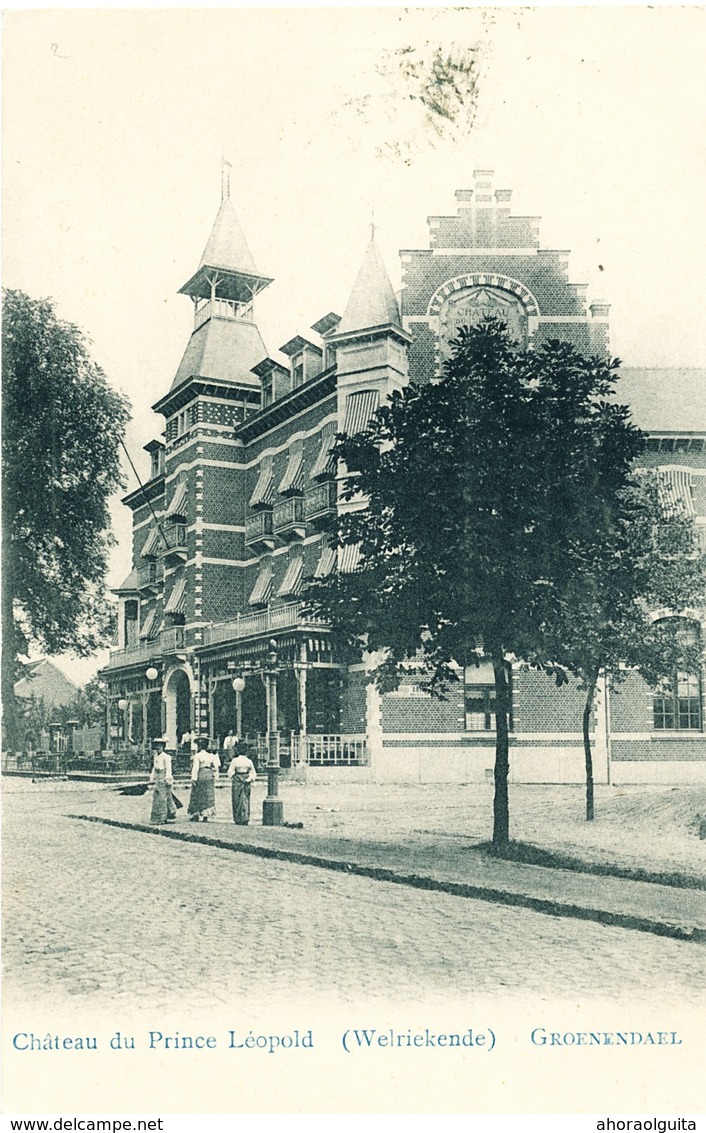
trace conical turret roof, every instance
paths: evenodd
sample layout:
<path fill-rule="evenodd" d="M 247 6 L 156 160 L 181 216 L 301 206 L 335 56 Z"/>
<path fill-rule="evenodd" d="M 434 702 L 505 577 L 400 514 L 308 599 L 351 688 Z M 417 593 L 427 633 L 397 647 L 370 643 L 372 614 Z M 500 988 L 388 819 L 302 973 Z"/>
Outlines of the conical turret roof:
<path fill-rule="evenodd" d="M 380 326 L 391 325 L 402 328 L 398 304 L 386 269 L 373 234 L 366 250 L 354 285 L 340 323 L 336 329 L 336 337 Z"/>
<path fill-rule="evenodd" d="M 243 303 L 248 302 L 261 290 L 273 280 L 258 273 L 230 197 L 224 195 L 197 270 L 191 278 L 180 288 L 180 292 L 195 298 L 210 298 L 215 285 L 217 297 Z"/>
<path fill-rule="evenodd" d="M 207 243 L 200 261 L 199 267 L 216 267 L 229 271 L 255 276 L 260 274 L 257 270 L 230 198 L 226 196 L 222 201 Z"/>

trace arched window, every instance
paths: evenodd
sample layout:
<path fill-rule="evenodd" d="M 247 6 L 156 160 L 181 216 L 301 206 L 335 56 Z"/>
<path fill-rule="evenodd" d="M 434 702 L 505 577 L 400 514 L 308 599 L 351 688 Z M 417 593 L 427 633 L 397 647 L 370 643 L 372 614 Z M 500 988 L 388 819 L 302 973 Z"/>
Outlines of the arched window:
<path fill-rule="evenodd" d="M 678 670 L 662 678 L 653 694 L 653 717 L 655 730 L 701 731 L 703 727 L 702 694 L 701 672 L 697 669 L 691 670 Z M 681 623 L 679 634 L 685 645 L 700 645 L 700 630 L 696 623 L 679 618 Z"/>

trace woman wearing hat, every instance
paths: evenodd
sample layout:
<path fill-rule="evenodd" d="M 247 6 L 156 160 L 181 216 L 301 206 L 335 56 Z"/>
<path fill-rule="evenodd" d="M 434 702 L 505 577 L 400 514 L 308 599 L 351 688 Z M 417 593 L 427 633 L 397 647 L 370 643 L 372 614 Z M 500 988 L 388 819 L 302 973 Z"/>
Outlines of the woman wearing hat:
<path fill-rule="evenodd" d="M 188 810 L 190 821 L 208 821 L 209 817 L 216 817 L 215 798 L 215 782 L 218 776 L 220 768 L 220 760 L 218 756 L 210 751 L 210 738 L 205 735 L 199 735 L 196 740 L 196 751 L 193 757 L 191 778 L 192 782 L 192 790 Z"/>
<path fill-rule="evenodd" d="M 154 784 L 154 788 L 150 821 L 153 825 L 176 821 L 176 808 L 172 793 L 173 778 L 171 757 L 166 751 L 166 737 L 162 737 L 152 740 L 153 756 L 153 764 L 150 776 L 150 782 Z"/>

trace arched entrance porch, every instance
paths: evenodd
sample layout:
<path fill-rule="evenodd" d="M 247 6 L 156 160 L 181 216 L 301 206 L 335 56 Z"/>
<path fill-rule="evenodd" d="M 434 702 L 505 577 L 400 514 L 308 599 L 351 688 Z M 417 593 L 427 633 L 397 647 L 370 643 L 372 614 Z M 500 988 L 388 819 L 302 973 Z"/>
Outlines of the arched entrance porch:
<path fill-rule="evenodd" d="M 163 694 L 166 708 L 165 719 L 165 732 L 168 750 L 178 751 L 181 738 L 187 732 L 193 733 L 192 692 L 194 685 L 194 678 L 189 665 L 183 665 L 174 668 L 168 672 L 165 678 Z"/>

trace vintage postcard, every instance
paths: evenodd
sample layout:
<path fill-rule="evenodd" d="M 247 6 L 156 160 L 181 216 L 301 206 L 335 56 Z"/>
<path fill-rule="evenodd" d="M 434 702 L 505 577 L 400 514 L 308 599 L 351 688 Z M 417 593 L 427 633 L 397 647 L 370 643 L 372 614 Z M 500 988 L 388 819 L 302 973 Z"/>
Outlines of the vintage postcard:
<path fill-rule="evenodd" d="M 691 7 L 468 7 L 7 10 L 4 15 L 3 530 L 3 1105 L 5 1114 L 139 1115 L 144 1127 L 173 1115 L 340 1114 L 595 1115 L 594 1128 L 689 1129 L 703 1108 L 706 911 L 706 599 L 699 569 L 706 546 L 706 316 L 698 295 L 705 252 L 706 9 Z M 440 693 L 430 683 L 429 659 L 450 664 Z M 353 459 L 363 478 L 345 494 Z M 387 684 L 373 670 L 387 656 Z"/>

